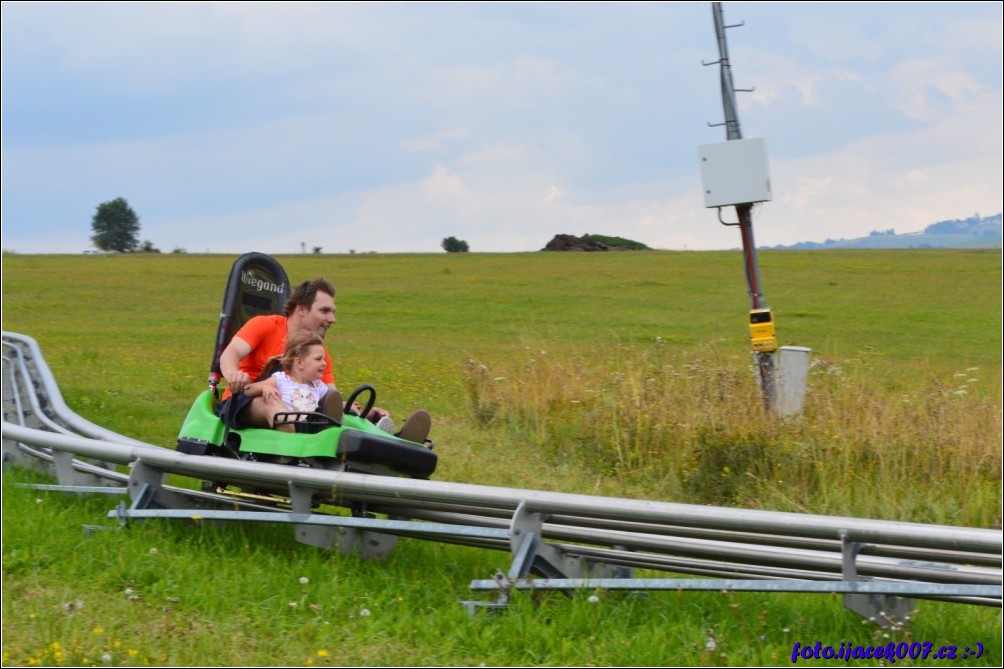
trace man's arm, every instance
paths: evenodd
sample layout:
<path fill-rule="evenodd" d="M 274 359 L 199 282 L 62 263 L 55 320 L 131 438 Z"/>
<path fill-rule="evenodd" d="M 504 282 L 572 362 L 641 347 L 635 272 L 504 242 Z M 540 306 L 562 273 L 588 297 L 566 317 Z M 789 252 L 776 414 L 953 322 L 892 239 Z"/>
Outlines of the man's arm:
<path fill-rule="evenodd" d="M 234 336 L 221 355 L 220 360 L 220 369 L 229 389 L 233 393 L 241 392 L 251 381 L 249 375 L 241 370 L 239 366 L 240 362 L 251 353 L 251 346 L 240 337 Z"/>

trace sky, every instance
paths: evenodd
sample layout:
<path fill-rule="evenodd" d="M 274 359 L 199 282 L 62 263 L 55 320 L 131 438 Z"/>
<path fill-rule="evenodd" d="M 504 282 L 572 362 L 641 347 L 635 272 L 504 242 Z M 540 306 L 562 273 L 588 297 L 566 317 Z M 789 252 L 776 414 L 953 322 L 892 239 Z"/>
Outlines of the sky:
<path fill-rule="evenodd" d="M 718 210 L 704 206 L 698 146 L 726 142 L 712 2 L 524 3 L 6 2 L 2 4 L 2 248 L 20 253 L 80 253 L 91 248 L 91 220 L 100 203 L 124 197 L 140 218 L 139 238 L 166 252 L 265 253 L 440 252 L 446 236 L 466 240 L 472 252 L 537 252 L 556 234 L 619 235 L 661 250 L 739 249 L 738 228 L 720 225 Z M 723 3 L 729 53 L 743 139 L 764 138 L 773 199 L 755 207 L 753 230 L 758 247 L 860 237 L 876 229 L 915 232 L 934 222 L 1002 211 L 1002 2 Z M 721 220 L 734 221 L 734 209 L 725 207 Z"/>

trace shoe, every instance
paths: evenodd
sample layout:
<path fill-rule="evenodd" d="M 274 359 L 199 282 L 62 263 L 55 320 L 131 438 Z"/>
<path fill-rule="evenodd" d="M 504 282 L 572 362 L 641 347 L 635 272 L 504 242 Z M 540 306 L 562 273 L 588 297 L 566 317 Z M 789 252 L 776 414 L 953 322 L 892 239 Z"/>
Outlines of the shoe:
<path fill-rule="evenodd" d="M 384 416 L 376 423 L 376 427 L 390 434 L 394 434 L 396 426 L 390 416 Z"/>
<path fill-rule="evenodd" d="M 338 425 L 342 425 L 344 416 L 344 405 L 340 391 L 334 391 L 329 391 L 322 399 L 318 411 L 328 416 Z"/>
<path fill-rule="evenodd" d="M 403 439 L 417 443 L 422 444 L 427 440 L 431 427 L 431 416 L 427 410 L 419 409 L 412 413 L 406 420 L 397 436 Z"/>

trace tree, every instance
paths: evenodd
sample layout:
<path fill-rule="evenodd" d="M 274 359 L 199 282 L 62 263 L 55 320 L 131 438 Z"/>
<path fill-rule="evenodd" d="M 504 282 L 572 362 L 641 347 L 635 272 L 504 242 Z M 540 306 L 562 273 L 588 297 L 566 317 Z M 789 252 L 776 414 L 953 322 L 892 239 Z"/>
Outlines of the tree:
<path fill-rule="evenodd" d="M 94 233 L 91 239 L 96 248 L 103 251 L 126 252 L 135 251 L 139 245 L 138 234 L 140 229 L 139 218 L 124 198 L 117 199 L 99 204 L 92 220 L 92 228 Z"/>
<path fill-rule="evenodd" d="M 444 238 L 442 242 L 442 247 L 447 253 L 464 252 L 469 252 L 469 247 L 466 241 L 460 240 L 452 236 Z"/>

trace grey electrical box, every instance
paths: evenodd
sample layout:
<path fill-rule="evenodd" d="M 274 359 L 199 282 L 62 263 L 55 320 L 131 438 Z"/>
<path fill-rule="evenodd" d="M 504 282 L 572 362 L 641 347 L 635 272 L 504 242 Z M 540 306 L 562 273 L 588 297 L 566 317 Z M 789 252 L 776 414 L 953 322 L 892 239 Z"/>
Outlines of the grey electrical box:
<path fill-rule="evenodd" d="M 698 146 L 705 206 L 709 208 L 768 201 L 772 199 L 765 141 L 761 138 L 735 140 Z"/>

